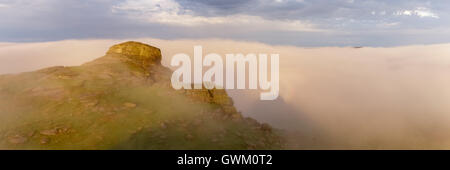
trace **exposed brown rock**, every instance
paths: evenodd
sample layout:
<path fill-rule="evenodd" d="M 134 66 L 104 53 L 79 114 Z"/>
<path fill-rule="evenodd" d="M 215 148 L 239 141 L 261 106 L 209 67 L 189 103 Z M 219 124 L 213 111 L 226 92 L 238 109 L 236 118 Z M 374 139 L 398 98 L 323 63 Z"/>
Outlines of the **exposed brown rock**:
<path fill-rule="evenodd" d="M 26 142 L 27 142 L 28 139 L 26 137 L 19 135 L 14 135 L 16 136 L 12 136 L 8 138 L 8 142 L 11 144 L 22 144 Z"/>
<path fill-rule="evenodd" d="M 108 54 L 117 54 L 124 59 L 129 62 L 135 64 L 144 68 L 148 68 L 151 64 L 156 64 L 160 65 L 161 59 L 161 53 L 160 49 L 138 42 L 131 41 L 127 42 L 112 46 L 107 53 Z"/>
<path fill-rule="evenodd" d="M 40 144 L 45 145 L 45 144 L 49 144 L 51 139 L 48 137 L 45 136 L 40 139 Z"/>
<path fill-rule="evenodd" d="M 41 136 L 42 135 L 51 136 L 57 135 L 58 131 L 57 133 L 57 129 L 47 129 L 49 130 L 44 130 L 40 131 Z"/>
<path fill-rule="evenodd" d="M 137 105 L 134 103 L 127 102 L 123 104 L 125 107 L 130 108 L 135 108 Z"/>

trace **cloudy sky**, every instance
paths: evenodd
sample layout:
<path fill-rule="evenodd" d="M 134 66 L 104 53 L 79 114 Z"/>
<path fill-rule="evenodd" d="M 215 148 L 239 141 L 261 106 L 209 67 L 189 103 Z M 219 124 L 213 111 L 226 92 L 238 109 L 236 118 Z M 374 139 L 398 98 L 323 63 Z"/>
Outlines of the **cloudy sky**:
<path fill-rule="evenodd" d="M 446 0 L 308 0 L 166 0 L 26 0 L 0 0 L 0 42 L 31 42 L 52 41 L 70 39 L 100 39 L 109 38 L 113 39 L 151 37 L 165 39 L 182 39 L 215 38 L 261 42 L 276 45 L 313 46 L 364 46 L 383 47 L 420 44 L 450 43 L 450 1 Z"/>

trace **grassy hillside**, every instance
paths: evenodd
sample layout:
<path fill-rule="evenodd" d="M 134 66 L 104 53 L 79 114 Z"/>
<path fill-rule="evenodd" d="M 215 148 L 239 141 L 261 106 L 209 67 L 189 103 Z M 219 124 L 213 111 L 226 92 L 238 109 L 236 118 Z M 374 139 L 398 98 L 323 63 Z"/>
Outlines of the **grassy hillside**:
<path fill-rule="evenodd" d="M 160 65 L 160 53 L 159 49 L 135 42 L 127 42 L 113 47 L 108 51 L 107 55 L 89 63 L 75 67 L 54 67 L 16 75 L 0 75 L 0 149 L 7 149 L 278 149 L 282 147 L 282 141 L 276 134 L 269 125 L 261 124 L 250 118 L 244 118 L 234 109 L 232 101 L 223 90 L 197 90 L 193 91 L 181 90 L 177 91 L 171 88 L 170 81 L 171 71 Z"/>

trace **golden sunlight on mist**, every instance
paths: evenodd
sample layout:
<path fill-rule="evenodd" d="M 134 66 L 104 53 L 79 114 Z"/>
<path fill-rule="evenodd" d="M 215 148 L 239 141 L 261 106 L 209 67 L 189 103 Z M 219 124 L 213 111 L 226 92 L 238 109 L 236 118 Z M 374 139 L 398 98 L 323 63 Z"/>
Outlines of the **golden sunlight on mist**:
<path fill-rule="evenodd" d="M 204 54 L 212 52 L 221 54 L 232 53 L 280 53 L 280 99 L 272 102 L 263 102 L 258 100 L 258 93 L 230 91 L 230 95 L 234 98 L 236 107 L 246 115 L 289 131 L 292 138 L 292 147 L 308 148 L 371 149 L 407 148 L 426 149 L 442 148 L 450 149 L 450 44 L 385 48 L 304 48 L 288 46 L 273 46 L 257 43 L 212 39 L 214 40 L 180 40 L 136 39 L 140 41 L 161 48 L 163 55 L 163 64 L 168 66 L 171 57 L 177 53 L 186 53 L 192 55 L 194 45 L 202 45 Z M 56 65 L 78 65 L 103 55 L 111 45 L 126 40 L 71 40 L 57 42 L 0 44 L 0 74 L 23 72 Z"/>

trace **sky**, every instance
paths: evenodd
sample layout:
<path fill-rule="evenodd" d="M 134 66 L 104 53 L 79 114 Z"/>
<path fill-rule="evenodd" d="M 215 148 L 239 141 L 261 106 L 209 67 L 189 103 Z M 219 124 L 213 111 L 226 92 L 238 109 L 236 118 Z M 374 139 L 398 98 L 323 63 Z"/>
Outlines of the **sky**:
<path fill-rule="evenodd" d="M 73 39 L 124 39 L 150 37 L 164 39 L 196 39 L 213 38 L 266 43 L 272 45 L 285 45 L 310 47 L 325 46 L 359 46 L 382 47 L 446 43 L 450 43 L 450 1 L 444 0 L 303 0 L 128 0 L 0 0 L 0 42 L 34 42 L 55 41 Z"/>

